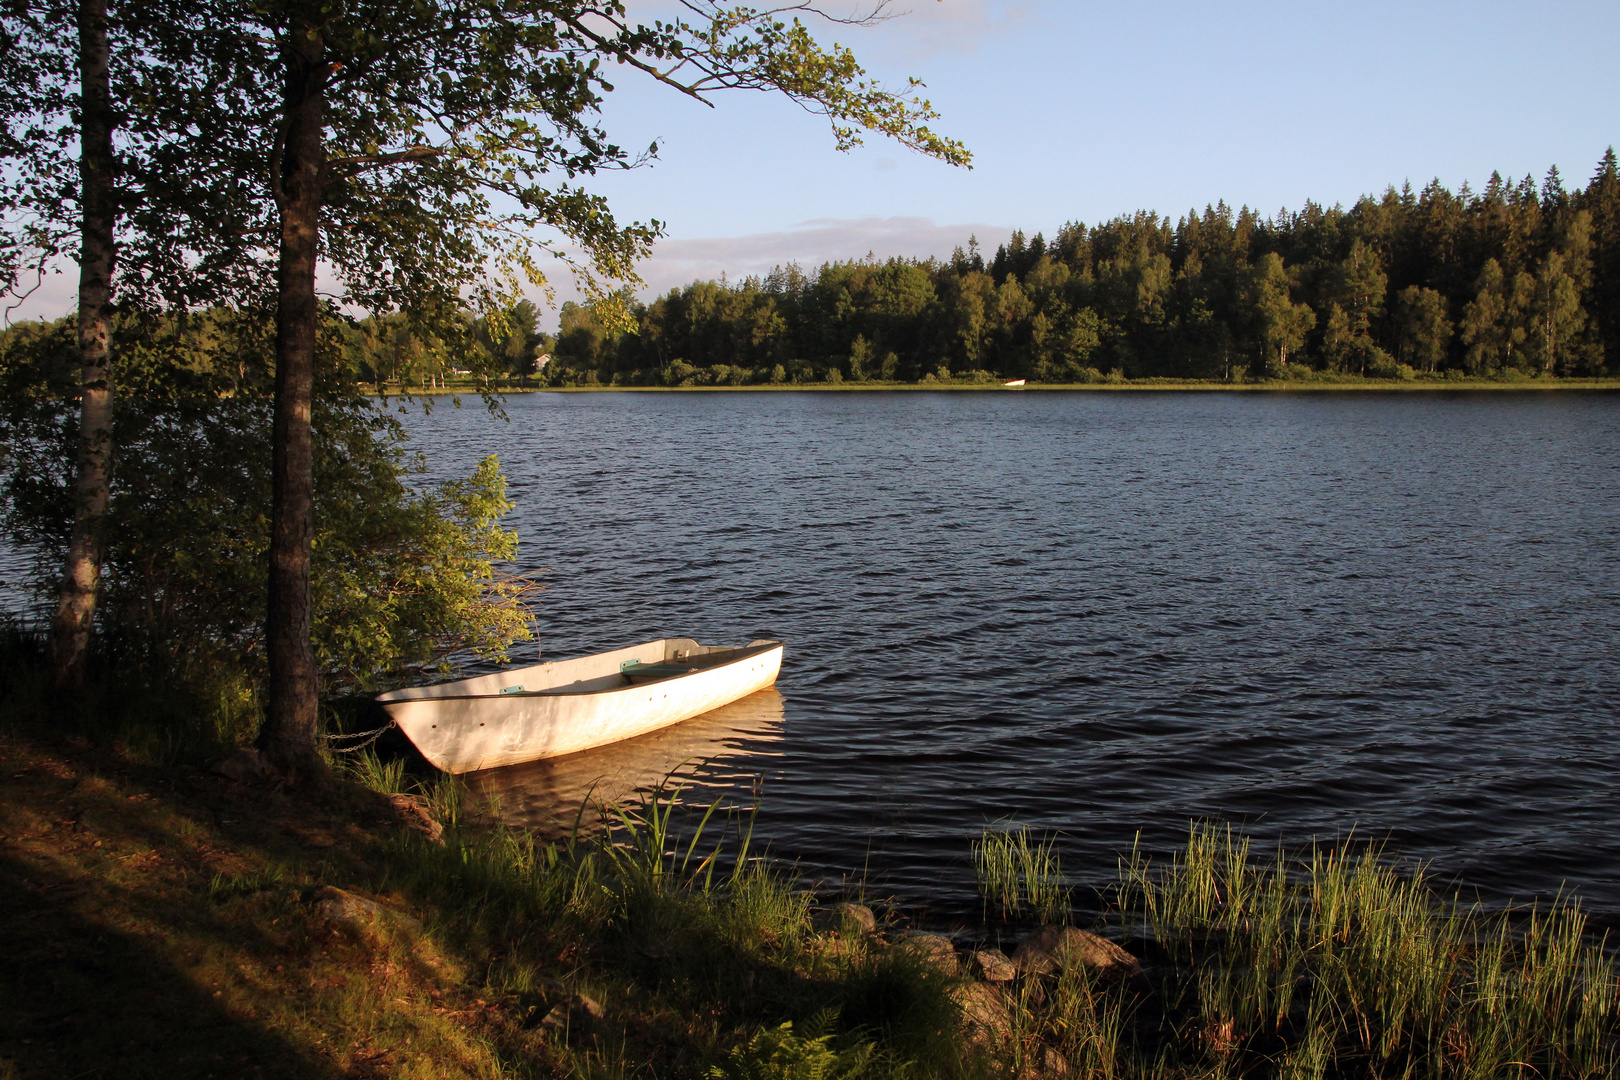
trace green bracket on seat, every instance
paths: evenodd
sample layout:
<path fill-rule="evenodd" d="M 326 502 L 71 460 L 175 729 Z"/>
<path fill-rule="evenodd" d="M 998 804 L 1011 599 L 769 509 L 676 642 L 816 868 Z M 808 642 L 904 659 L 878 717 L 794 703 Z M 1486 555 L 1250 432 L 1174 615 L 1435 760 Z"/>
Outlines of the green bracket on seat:
<path fill-rule="evenodd" d="M 504 695 L 507 694 L 521 693 L 525 692 L 524 687 L 520 685 L 500 689 L 500 694 Z"/>
<path fill-rule="evenodd" d="M 636 667 L 642 666 L 643 662 L 638 658 L 621 663 L 621 673 L 626 672 Z"/>

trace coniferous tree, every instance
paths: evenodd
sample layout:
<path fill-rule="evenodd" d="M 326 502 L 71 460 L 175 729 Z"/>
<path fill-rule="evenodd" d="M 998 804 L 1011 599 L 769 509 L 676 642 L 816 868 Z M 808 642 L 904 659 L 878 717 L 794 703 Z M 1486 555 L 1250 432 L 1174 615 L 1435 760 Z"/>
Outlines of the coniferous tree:
<path fill-rule="evenodd" d="M 1614 149 L 1610 147 L 1606 151 L 1579 203 L 1592 217 L 1592 305 L 1602 344 L 1603 355 L 1595 359 L 1611 374 L 1620 371 L 1620 170 Z"/>

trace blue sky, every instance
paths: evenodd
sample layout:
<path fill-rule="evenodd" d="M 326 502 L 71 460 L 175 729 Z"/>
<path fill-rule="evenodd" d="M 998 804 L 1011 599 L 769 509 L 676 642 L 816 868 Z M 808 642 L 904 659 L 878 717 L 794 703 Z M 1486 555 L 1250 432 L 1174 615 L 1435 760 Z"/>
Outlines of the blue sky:
<path fill-rule="evenodd" d="M 1304 202 L 1345 203 L 1403 181 L 1481 184 L 1494 168 L 1516 178 L 1557 165 L 1569 184 L 1585 183 L 1606 146 L 1620 142 L 1620 3 L 1137 3 L 1102 6 L 1047 0 L 895 0 L 892 19 L 871 30 L 820 24 L 822 38 L 851 45 L 871 72 L 896 85 L 916 74 L 942 116 L 937 128 L 964 141 L 976 157 L 972 170 L 953 169 L 876 138 L 850 154 L 835 153 L 825 122 L 779 97 L 756 93 L 720 94 L 709 109 L 626 71 L 604 112 L 609 132 L 626 147 L 661 141 L 661 157 L 647 168 L 592 180 L 622 218 L 665 221 L 667 236 L 643 268 L 647 296 L 699 277 L 744 276 L 795 259 L 808 268 L 838 258 L 945 255 L 975 233 L 990 250 L 1014 228 L 1050 233 L 1069 220 L 1093 222 L 1144 208 L 1176 216 L 1220 199 L 1272 213 Z M 72 300 L 71 276 L 63 275 L 22 314 L 59 314 Z M 632 15 L 668 12 L 669 0 L 631 0 Z M 830 10 L 849 12 L 851 0 L 829 0 Z"/>
<path fill-rule="evenodd" d="M 612 130 L 627 146 L 662 140 L 661 160 L 645 170 L 597 180 L 621 216 L 664 220 L 669 236 L 642 271 L 653 292 L 703 275 L 759 273 L 780 260 L 943 254 L 975 232 L 991 248 L 1014 228 L 1050 233 L 1069 220 L 1092 222 L 1146 208 L 1175 216 L 1221 199 L 1270 213 L 1311 199 L 1333 205 L 1404 181 L 1482 184 L 1494 168 L 1518 178 L 1557 165 L 1569 183 L 1584 183 L 1607 145 L 1620 141 L 1620 3 L 1511 3 L 1209 4 L 1152 2 L 1105 6 L 1040 0 L 899 0 L 896 17 L 876 29 L 835 28 L 822 35 L 851 45 L 870 70 L 895 84 L 910 74 L 925 79 L 943 131 L 965 141 L 976 157 L 972 171 L 953 169 L 877 139 L 847 156 L 834 152 L 823 121 L 762 93 L 721 95 L 713 110 L 626 78 L 605 113 Z"/>

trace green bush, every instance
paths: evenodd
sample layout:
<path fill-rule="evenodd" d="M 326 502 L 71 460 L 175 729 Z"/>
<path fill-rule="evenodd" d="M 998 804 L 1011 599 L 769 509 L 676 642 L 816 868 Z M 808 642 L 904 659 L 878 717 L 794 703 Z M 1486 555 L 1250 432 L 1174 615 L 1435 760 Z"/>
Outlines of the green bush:
<path fill-rule="evenodd" d="M 114 475 L 96 631 L 102 656 L 200 684 L 229 669 L 253 681 L 262 671 L 270 490 L 269 327 L 250 313 L 210 312 L 183 323 L 123 317 L 114 340 L 119 385 L 114 429 Z M 328 688 L 384 684 L 467 651 L 494 658 L 531 633 L 525 599 L 534 586 L 498 569 L 515 554 L 516 536 L 496 523 L 510 508 L 497 461 L 487 458 L 470 476 L 418 493 L 405 482 L 423 463 L 405 453 L 403 426 L 346 378 L 346 361 L 335 321 L 325 334 L 314 414 L 316 496 L 312 588 L 314 640 Z M 52 593 L 71 522 L 72 441 L 77 410 L 72 321 L 0 338 L 0 426 L 11 467 L 0 485 L 0 509 L 11 538 L 38 553 L 37 587 Z"/>

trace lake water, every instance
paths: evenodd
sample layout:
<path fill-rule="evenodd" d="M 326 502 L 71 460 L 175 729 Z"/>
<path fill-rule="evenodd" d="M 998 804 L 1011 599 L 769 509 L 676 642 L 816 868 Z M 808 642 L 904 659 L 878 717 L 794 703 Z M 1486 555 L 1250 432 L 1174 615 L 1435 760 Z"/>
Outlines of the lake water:
<path fill-rule="evenodd" d="M 510 423 L 493 419 L 475 400 L 408 421 L 436 476 L 464 475 L 483 454 L 498 453 L 511 483 L 523 566 L 549 583 L 536 604 L 545 656 L 561 657 L 673 634 L 728 644 L 780 637 L 788 647 L 778 688 L 640 741 L 484 776 L 514 821 L 543 826 L 572 814 L 589 787 L 622 797 L 687 761 L 702 785 L 761 803 L 755 835 L 814 881 L 866 880 L 869 888 L 948 918 L 976 911 L 968 844 L 986 824 L 1012 820 L 1059 834 L 1065 871 L 1079 884 L 1106 885 L 1132 842 L 1168 853 L 1193 819 L 1234 823 L 1267 845 L 1355 835 L 1376 840 L 1499 903 L 1572 887 L 1605 924 L 1620 922 L 1620 394 L 1354 394 L 719 392 L 540 394 L 509 399 Z"/>
<path fill-rule="evenodd" d="M 815 880 L 854 879 L 945 915 L 975 911 L 968 843 L 988 823 L 1011 820 L 1060 834 L 1064 868 L 1077 883 L 1107 884 L 1132 842 L 1167 853 L 1195 819 L 1233 823 L 1267 844 L 1354 835 L 1378 840 L 1499 902 L 1573 887 L 1606 923 L 1620 910 L 1620 395 L 1574 394 L 819 393 L 546 394 L 512 398 L 504 424 L 473 403 L 409 421 L 437 476 L 466 472 L 481 455 L 498 453 L 511 482 L 524 565 L 550 583 L 537 604 L 544 655 L 560 657 L 672 634 L 718 643 L 780 637 L 788 646 L 778 689 L 643 741 L 489 776 L 512 819 L 538 825 L 575 806 L 593 780 L 619 795 L 695 756 L 705 783 L 761 792 L 757 836 Z"/>

